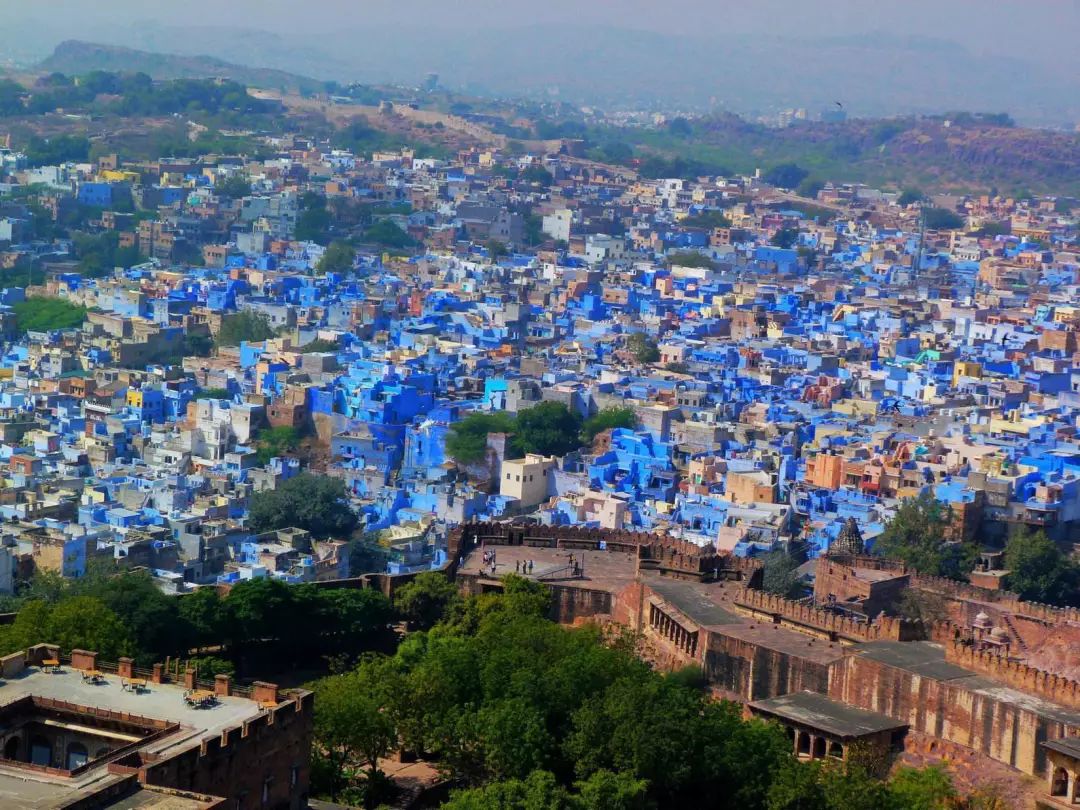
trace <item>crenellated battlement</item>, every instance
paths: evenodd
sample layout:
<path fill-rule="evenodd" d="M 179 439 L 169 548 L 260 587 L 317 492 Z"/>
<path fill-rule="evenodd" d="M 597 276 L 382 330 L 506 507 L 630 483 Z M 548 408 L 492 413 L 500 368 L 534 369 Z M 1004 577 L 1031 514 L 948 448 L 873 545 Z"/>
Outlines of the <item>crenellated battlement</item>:
<path fill-rule="evenodd" d="M 1071 708 L 1080 708 L 1080 682 L 1069 678 L 1051 673 L 992 651 L 978 649 L 960 640 L 954 640 L 945 645 L 947 661 L 998 680 L 1011 687 Z"/>
<path fill-rule="evenodd" d="M 750 588 L 743 588 L 733 600 L 737 606 L 758 613 L 770 615 L 784 623 L 788 623 L 841 640 L 856 642 L 876 640 L 893 640 L 906 641 L 926 638 L 929 630 L 923 622 L 881 615 L 870 622 L 859 621 L 853 618 L 820 608 L 812 604 L 787 599 L 781 596 Z"/>

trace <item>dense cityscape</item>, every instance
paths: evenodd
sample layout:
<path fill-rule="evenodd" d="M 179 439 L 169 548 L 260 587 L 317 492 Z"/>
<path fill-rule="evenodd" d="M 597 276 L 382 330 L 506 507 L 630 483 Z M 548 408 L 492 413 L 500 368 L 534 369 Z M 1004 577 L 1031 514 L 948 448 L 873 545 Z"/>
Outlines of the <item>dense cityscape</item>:
<path fill-rule="evenodd" d="M 1024 129 L 1003 112 L 853 119 L 840 101 L 825 109 L 775 109 L 751 122 L 724 114 L 484 98 L 445 88 L 435 72 L 415 87 L 336 83 L 210 62 L 203 75 L 161 76 L 169 57 L 65 42 L 44 64 L 0 72 L 0 807 L 12 808 L 638 810 L 684 807 L 793 810 L 1069 808 L 1080 802 L 1080 284 L 1080 133 Z"/>

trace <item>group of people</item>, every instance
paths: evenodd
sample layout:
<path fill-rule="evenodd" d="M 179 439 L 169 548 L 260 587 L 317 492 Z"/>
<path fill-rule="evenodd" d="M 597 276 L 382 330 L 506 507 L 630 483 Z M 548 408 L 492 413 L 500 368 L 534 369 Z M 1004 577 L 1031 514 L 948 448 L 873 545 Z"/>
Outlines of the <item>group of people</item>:
<path fill-rule="evenodd" d="M 533 570 L 534 561 L 532 560 L 515 561 L 515 572 L 521 574 L 531 574 Z"/>
<path fill-rule="evenodd" d="M 491 575 L 495 576 L 497 567 L 497 554 L 495 549 L 490 549 L 483 552 L 482 558 L 483 564 L 483 568 L 490 570 Z M 515 573 L 520 574 L 531 574 L 534 567 L 534 560 L 515 560 Z"/>

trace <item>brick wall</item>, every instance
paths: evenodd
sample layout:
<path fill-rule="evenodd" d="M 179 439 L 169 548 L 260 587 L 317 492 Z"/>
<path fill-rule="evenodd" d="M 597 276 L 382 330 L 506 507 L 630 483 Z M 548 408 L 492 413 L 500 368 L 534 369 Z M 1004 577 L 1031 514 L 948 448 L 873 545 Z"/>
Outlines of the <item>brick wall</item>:
<path fill-rule="evenodd" d="M 239 810 L 302 810 L 306 808 L 310 773 L 310 751 L 312 735 L 313 697 L 310 693 L 303 693 L 246 723 L 203 741 L 165 760 L 148 764 L 140 769 L 140 781 L 152 785 L 225 797 Z"/>
<path fill-rule="evenodd" d="M 976 693 L 961 680 L 940 681 L 853 654 L 832 665 L 827 692 L 834 699 L 905 722 L 913 729 L 936 738 L 972 749 L 1029 774 L 1041 774 L 1045 766 L 1045 757 L 1038 743 L 1043 740 L 1075 734 L 1080 730 L 1040 711 L 1037 703 L 1016 701 L 1015 695 L 1005 691 L 995 694 L 993 689 Z"/>

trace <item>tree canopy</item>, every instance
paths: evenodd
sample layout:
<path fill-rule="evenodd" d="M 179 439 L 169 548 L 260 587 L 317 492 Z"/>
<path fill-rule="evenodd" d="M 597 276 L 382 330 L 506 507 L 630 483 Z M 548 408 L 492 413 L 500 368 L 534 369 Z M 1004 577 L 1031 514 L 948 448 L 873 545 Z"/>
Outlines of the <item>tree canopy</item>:
<path fill-rule="evenodd" d="M 79 327 L 85 321 L 87 312 L 85 307 L 73 304 L 60 298 L 44 297 L 36 297 L 14 304 L 13 308 L 16 314 L 19 331 L 47 331 Z"/>
<path fill-rule="evenodd" d="M 660 354 L 657 341 L 644 332 L 636 331 L 630 333 L 626 339 L 626 346 L 639 363 L 654 363 L 660 360 Z"/>
<path fill-rule="evenodd" d="M 239 199 L 251 194 L 251 184 L 250 180 L 245 174 L 233 174 L 215 183 L 214 188 L 216 194 L 229 199 Z"/>
<path fill-rule="evenodd" d="M 292 527 L 305 529 L 318 539 L 326 538 L 347 539 L 360 522 L 349 504 L 344 482 L 340 479 L 314 475 L 305 472 L 286 480 L 275 489 L 256 492 L 251 499 L 248 524 L 253 531 L 262 532 Z"/>
<path fill-rule="evenodd" d="M 762 588 L 767 592 L 788 598 L 797 598 L 803 595 L 804 590 L 797 573 L 799 565 L 786 551 L 778 550 L 765 555 L 763 559 L 763 577 Z"/>
<path fill-rule="evenodd" d="M 679 221 L 679 225 L 683 227 L 711 229 L 718 228 L 731 228 L 731 221 L 722 211 L 716 210 L 706 210 L 697 214 L 686 217 Z"/>
<path fill-rule="evenodd" d="M 346 241 L 334 240 L 325 250 L 318 263 L 317 269 L 323 273 L 345 273 L 352 270 L 356 257 L 356 249 Z"/>
<path fill-rule="evenodd" d="M 972 570 L 978 549 L 973 544 L 961 542 L 947 542 L 945 532 L 949 519 L 947 507 L 926 491 L 916 497 L 902 501 L 896 512 L 874 544 L 874 552 L 879 555 L 903 561 L 920 573 L 957 579 L 963 579 Z"/>
<path fill-rule="evenodd" d="M 790 249 L 795 245 L 798 240 L 799 233 L 797 229 L 784 227 L 778 230 L 773 236 L 770 241 L 772 245 L 784 249 Z"/>
<path fill-rule="evenodd" d="M 281 456 L 296 449 L 301 439 L 300 431 L 296 428 L 288 425 L 281 425 L 260 430 L 256 439 L 256 452 L 259 463 L 264 464 L 268 463 L 271 458 Z"/>
<path fill-rule="evenodd" d="M 413 626 L 424 629 L 429 628 L 446 613 L 450 605 L 458 599 L 458 588 L 441 572 L 430 571 L 420 573 L 411 581 L 400 587 L 394 595 L 394 605 L 399 614 L 410 622 Z"/>
<path fill-rule="evenodd" d="M 241 311 L 224 316 L 216 340 L 217 345 L 222 347 L 237 346 L 244 342 L 258 342 L 274 337 L 274 330 L 270 323 L 269 318 L 263 313 L 252 310 L 241 310 Z"/>
<path fill-rule="evenodd" d="M 323 764 L 313 769 L 313 794 L 362 798 L 368 806 L 374 805 L 375 763 L 396 746 L 427 755 L 458 788 L 442 807 L 455 810 L 652 810 L 664 807 L 708 807 L 720 810 L 821 808 L 825 810 L 900 810 L 944 807 L 956 794 L 945 772 L 901 771 L 889 782 L 883 781 L 855 756 L 837 763 L 802 763 L 792 757 L 790 741 L 777 724 L 744 719 L 738 705 L 715 700 L 680 674 L 660 674 L 636 656 L 632 642 L 604 636 L 598 627 L 566 628 L 545 618 L 549 597 L 543 585 L 508 574 L 503 580 L 504 591 L 454 600 L 431 630 L 409 634 L 392 657 L 364 659 L 356 669 L 316 684 L 316 751 Z"/>
<path fill-rule="evenodd" d="M 520 411 L 517 415 L 514 439 L 515 446 L 521 453 L 533 453 L 549 456 L 561 456 L 580 447 L 579 436 L 582 426 L 582 420 L 576 411 L 571 410 L 562 402 L 546 401 Z"/>
<path fill-rule="evenodd" d="M 1006 586 L 1017 593 L 1025 600 L 1064 606 L 1080 606 L 1080 567 L 1063 553 L 1059 547 L 1041 531 L 1019 533 L 1009 540 L 1005 549 L 1005 568 L 1009 571 Z"/>
<path fill-rule="evenodd" d="M 925 224 L 928 229 L 935 230 L 956 230 L 964 227 L 964 219 L 957 213 L 948 209 L 932 207 L 924 209 L 923 214 Z"/>
<path fill-rule="evenodd" d="M 778 188 L 794 190 L 810 174 L 807 170 L 793 163 L 784 163 L 772 167 L 763 174 L 762 179 L 770 185 Z"/>
<path fill-rule="evenodd" d="M 516 428 L 516 421 L 512 415 L 502 411 L 490 412 L 475 411 L 451 425 L 445 441 L 445 450 L 447 455 L 460 464 L 473 464 L 483 460 L 486 453 L 488 435 L 492 433 L 513 433 Z"/>
<path fill-rule="evenodd" d="M 582 430 L 582 441 L 587 444 L 592 442 L 595 437 L 601 432 L 617 428 L 623 428 L 632 429 L 636 427 L 638 422 L 636 413 L 632 407 L 610 407 L 601 410 L 585 421 Z"/>

